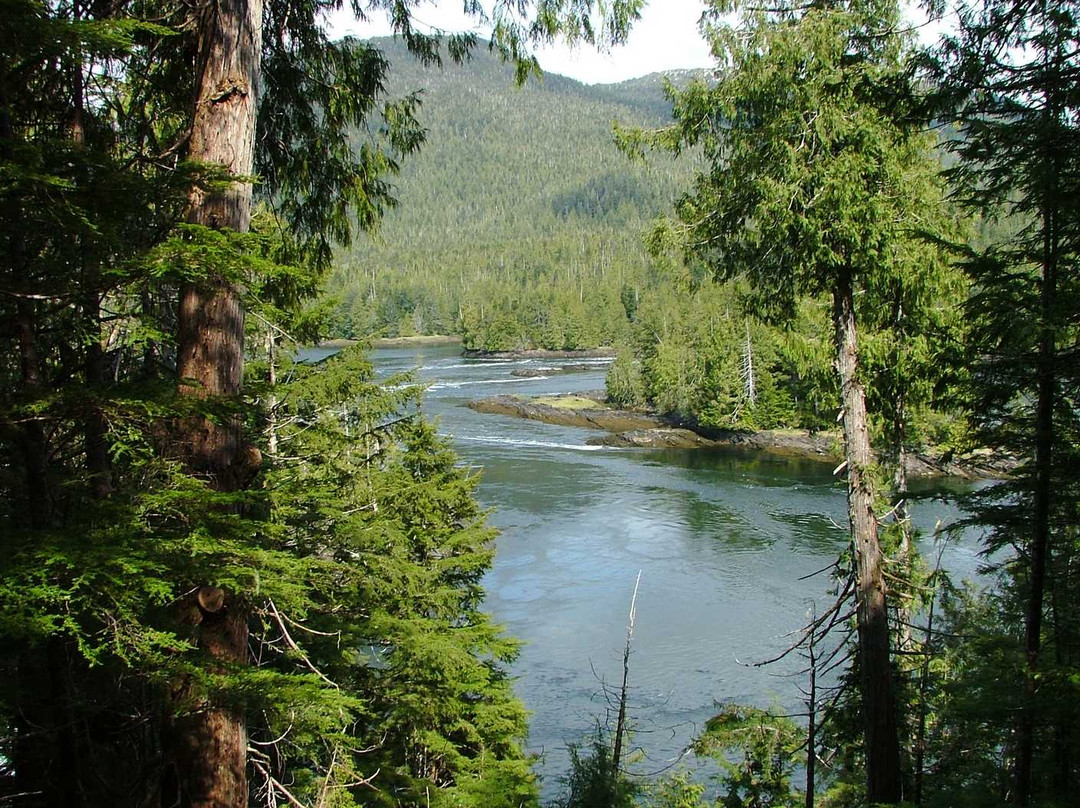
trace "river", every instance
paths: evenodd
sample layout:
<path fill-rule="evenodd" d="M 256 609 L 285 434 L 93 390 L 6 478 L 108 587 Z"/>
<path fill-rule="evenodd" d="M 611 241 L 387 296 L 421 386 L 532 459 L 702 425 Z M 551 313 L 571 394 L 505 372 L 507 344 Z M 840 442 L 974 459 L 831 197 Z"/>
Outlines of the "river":
<path fill-rule="evenodd" d="M 642 572 L 630 668 L 630 714 L 638 772 L 658 771 L 670 765 L 720 703 L 731 701 L 796 710 L 800 696 L 791 674 L 804 665 L 797 655 L 765 669 L 747 666 L 784 649 L 814 603 L 819 610 L 830 601 L 828 576 L 803 577 L 832 563 L 845 546 L 845 494 L 829 465 L 730 450 L 651 450 L 590 447 L 584 441 L 596 432 L 474 412 L 464 406 L 471 399 L 501 393 L 537 395 L 602 389 L 607 362 L 594 359 L 595 371 L 536 378 L 514 378 L 513 369 L 555 367 L 560 362 L 539 359 L 506 361 L 464 359 L 456 346 L 380 349 L 372 353 L 379 377 L 413 368 L 429 387 L 422 408 L 452 440 L 464 464 L 483 471 L 478 494 L 500 532 L 494 564 L 485 581 L 487 610 L 525 645 L 513 669 L 518 694 L 532 713 L 529 747 L 536 753 L 545 796 L 553 796 L 567 767 L 567 743 L 587 741 L 597 721 L 608 717 L 602 684 L 618 686 L 630 601 L 637 573 Z M 915 505 L 914 520 L 925 532 L 955 519 L 959 511 L 945 500 L 924 500 Z M 972 539 L 947 547 L 944 564 L 958 577 L 972 576 L 978 565 L 976 542 Z"/>

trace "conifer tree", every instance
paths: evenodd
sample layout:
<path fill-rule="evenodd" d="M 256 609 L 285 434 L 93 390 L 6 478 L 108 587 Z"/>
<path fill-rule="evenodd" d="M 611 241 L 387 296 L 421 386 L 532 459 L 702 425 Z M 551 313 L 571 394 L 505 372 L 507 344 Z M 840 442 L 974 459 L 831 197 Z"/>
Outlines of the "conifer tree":
<path fill-rule="evenodd" d="M 421 141 L 410 99 L 390 104 L 382 93 L 386 62 L 372 48 L 327 42 L 318 4 L 238 1 L 192 8 L 153 3 L 75 4 L 5 1 L 0 62 L 0 167 L 4 266 L 0 337 L 5 343 L 2 429 L 5 551 L 0 582 L 4 664 L 0 789 L 42 804 L 247 804 L 249 771 L 267 773 L 258 783 L 286 799 L 281 771 L 248 758 L 248 730 L 261 731 L 289 701 L 311 705 L 304 745 L 325 786 L 310 793 L 339 803 L 371 783 L 332 784 L 346 770 L 337 745 L 324 758 L 313 754 L 310 739 L 341 737 L 340 720 L 360 713 L 357 692 L 291 664 L 277 672 L 251 662 L 249 645 L 268 638 L 258 623 L 280 603 L 295 621 L 338 572 L 326 564 L 327 544 L 305 555 L 270 527 L 269 495 L 254 482 L 260 469 L 257 408 L 242 388 L 244 313 L 256 301 L 279 307 L 313 292 L 335 242 L 348 241 L 354 222 L 369 229 L 390 200 L 384 176 Z M 412 477 L 411 492 L 372 533 L 396 532 L 413 550 L 415 580 L 437 585 L 440 603 L 421 597 L 408 614 L 416 637 L 438 637 L 425 661 L 432 678 L 402 675 L 371 722 L 366 737 L 396 739 L 385 759 L 414 782 L 424 779 L 455 799 L 488 790 L 527 800 L 532 791 L 516 742 L 522 718 L 499 669 L 513 651 L 476 609 L 487 538 L 469 490 L 428 427 L 386 438 L 408 450 L 374 456 L 384 474 Z M 525 39 L 552 35 L 561 24 L 582 38 L 617 38 L 629 16 L 602 32 L 593 28 L 587 2 L 545 4 L 536 20 L 505 19 L 498 47 L 529 70 Z M 249 228 L 254 170 L 291 231 L 284 253 Z M 377 2 L 420 58 L 437 59 L 440 39 L 412 31 L 408 3 Z M 385 731 L 430 681 L 451 682 L 442 708 Z M 410 635 L 379 625 L 364 636 L 409 660 Z M 469 36 L 448 39 L 448 52 L 459 59 L 475 41 Z M 440 666 L 449 660 L 469 683 L 454 682 Z M 287 635 L 285 615 L 271 625 L 281 643 Z M 357 129 L 369 129 L 370 141 L 355 148 Z M 315 665 L 295 641 L 291 651 Z"/>
<path fill-rule="evenodd" d="M 930 74 L 941 88 L 939 96 L 958 123 L 957 135 L 949 144 L 961 161 L 950 173 L 961 201 L 989 221 L 1005 221 L 1008 234 L 983 249 L 968 251 L 964 261 L 974 289 L 966 312 L 972 324 L 967 354 L 980 358 L 971 368 L 969 415 L 984 442 L 1020 457 L 1024 464 L 1013 480 L 983 492 L 976 500 L 979 522 L 992 528 L 988 548 L 1018 547 L 1010 570 L 1017 598 L 1022 599 L 1024 671 L 1015 731 L 1012 801 L 1025 806 L 1040 796 L 1039 782 L 1064 795 L 1075 785 L 1074 744 L 1067 726 L 1076 718 L 1050 709 L 1044 694 L 1047 682 L 1059 681 L 1076 662 L 1075 601 L 1068 595 L 1076 544 L 1071 528 L 1076 503 L 1072 468 L 1076 417 L 1076 333 L 1078 240 L 1077 216 L 1078 94 L 1076 45 L 1080 10 L 1074 2 L 1000 2 L 958 3 L 959 32 L 945 39 Z"/>
<path fill-rule="evenodd" d="M 897 33 L 900 9 L 893 3 L 782 4 L 764 9 L 749 3 L 710 3 L 707 28 L 719 63 L 714 83 L 701 82 L 674 94 L 676 126 L 652 135 L 651 142 L 676 150 L 699 144 L 708 166 L 676 208 L 680 221 L 672 230 L 689 254 L 723 277 L 745 276 L 751 288 L 751 306 L 759 316 L 776 321 L 790 320 L 802 295 L 830 295 L 833 341 L 840 394 L 856 595 L 860 680 L 867 775 L 867 802 L 896 803 L 903 797 L 882 547 L 875 510 L 875 456 L 871 448 L 859 325 L 874 321 L 870 292 L 907 270 L 904 245 L 914 240 L 919 223 L 930 220 L 937 195 L 925 196 L 926 183 L 911 183 L 912 170 L 930 174 L 926 144 L 905 110 L 903 75 L 904 39 Z M 650 140 L 639 133 L 622 133 L 623 145 L 633 153 Z M 737 27 L 722 22 L 722 13 L 740 12 Z"/>
<path fill-rule="evenodd" d="M 187 159 L 224 173 L 214 188 L 194 188 L 187 221 L 203 228 L 245 233 L 250 223 L 252 188 L 249 176 L 254 168 L 264 41 L 263 0 L 228 0 L 196 9 L 193 22 L 196 33 L 195 97 Z M 177 367 L 181 393 L 227 400 L 240 394 L 243 373 L 244 313 L 238 278 L 213 267 L 196 282 L 186 281 L 180 289 L 177 330 Z M 181 792 L 196 805 L 243 805 L 246 801 L 246 735 L 238 712 L 209 704 L 187 716 L 176 729 L 176 764 Z M 182 457 L 194 472 L 207 474 L 210 486 L 222 491 L 244 490 L 260 464 L 257 450 L 244 444 L 238 423 L 195 416 L 182 422 L 178 437 Z M 621 37 L 636 11 L 634 3 L 615 5 L 607 33 L 593 29 L 592 2 L 544 3 L 533 25 L 527 28 L 500 6 L 496 10 L 494 46 L 519 64 L 519 80 L 537 64 L 523 52 L 525 38 L 551 37 L 559 30 L 588 39 Z M 235 664 L 247 658 L 247 608 L 239 594 L 211 586 L 196 590 L 181 622 L 199 627 L 199 642 L 213 659 Z M 305 146 L 291 132 L 274 134 L 284 146 L 274 152 L 286 165 L 270 178 L 287 181 L 294 199 L 318 192 L 296 208 L 311 210 L 323 200 L 319 181 L 329 179 L 334 191 L 329 213 L 310 230 L 315 240 L 327 240 L 327 231 L 348 237 L 349 215 L 342 205 L 361 198 L 360 189 L 343 184 L 341 177 L 316 171 L 298 176 L 289 152 Z M 278 38 L 285 66 L 304 65 L 338 51 L 347 65 L 349 58 L 343 49 L 327 43 L 316 18 L 318 7 L 287 4 L 284 13 L 299 19 L 281 24 L 299 32 L 300 45 L 312 47 L 308 53 Z M 438 60 L 439 38 L 417 34 L 411 24 L 411 3 L 387 3 L 394 26 L 419 58 Z M 337 98 L 315 115 L 326 115 L 332 124 L 363 125 L 364 102 L 354 104 L 337 120 Z M 450 54 L 460 60 L 476 39 L 466 36 L 451 39 Z M 356 92 L 346 71 L 341 90 Z M 312 100 L 306 98 L 299 106 L 313 109 Z M 482 8 L 474 5 L 471 12 L 483 16 Z"/>

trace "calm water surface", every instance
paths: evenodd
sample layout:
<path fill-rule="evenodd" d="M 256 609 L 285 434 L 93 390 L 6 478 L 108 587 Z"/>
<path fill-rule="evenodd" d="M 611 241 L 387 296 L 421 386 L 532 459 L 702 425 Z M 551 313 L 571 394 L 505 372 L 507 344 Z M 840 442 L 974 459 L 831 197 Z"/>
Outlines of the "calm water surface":
<path fill-rule="evenodd" d="M 629 604 L 638 570 L 642 571 L 631 663 L 631 713 L 641 772 L 658 770 L 673 762 L 720 702 L 734 701 L 795 709 L 800 697 L 792 673 L 802 666 L 797 658 L 763 669 L 746 666 L 783 649 L 813 603 L 829 604 L 827 577 L 801 578 L 833 562 L 845 544 L 846 498 L 829 465 L 726 450 L 651 450 L 590 447 L 584 441 L 596 432 L 474 412 L 464 406 L 470 400 L 499 393 L 547 394 L 602 389 L 606 363 L 595 359 L 596 371 L 531 379 L 510 376 L 513 369 L 556 367 L 552 360 L 468 360 L 454 346 L 377 350 L 372 355 L 380 376 L 413 368 L 429 386 L 423 409 L 452 440 L 464 463 L 484 470 L 478 494 L 500 532 L 494 566 L 486 578 L 487 608 L 525 646 L 514 668 L 518 693 L 532 713 L 530 748 L 542 756 L 538 768 L 549 796 L 567 767 L 566 743 L 584 741 L 608 709 L 601 682 L 618 686 Z M 973 574 L 977 566 L 975 538 L 948 548 L 945 563 L 959 578 Z M 958 511 L 945 501 L 920 501 L 915 520 L 926 531 L 957 518 Z"/>

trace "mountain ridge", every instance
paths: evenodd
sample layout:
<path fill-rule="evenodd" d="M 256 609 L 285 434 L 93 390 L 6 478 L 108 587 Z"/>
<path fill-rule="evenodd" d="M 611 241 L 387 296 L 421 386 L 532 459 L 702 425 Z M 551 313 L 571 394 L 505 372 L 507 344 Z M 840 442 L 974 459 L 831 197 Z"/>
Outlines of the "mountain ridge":
<path fill-rule="evenodd" d="M 466 63 L 425 68 L 397 40 L 383 38 L 370 41 L 390 62 L 386 91 L 391 98 L 419 92 L 418 118 L 429 134 L 419 154 L 408 158 L 392 182 L 400 205 L 387 212 L 379 233 L 341 253 L 327 288 L 341 298 L 335 336 L 396 336 L 413 332 L 463 332 L 462 315 L 474 308 L 480 321 L 489 317 L 494 299 L 537 298 L 538 290 L 558 275 L 566 288 L 575 288 L 578 306 L 600 311 L 612 306 L 609 271 L 617 273 L 617 284 L 640 284 L 651 263 L 641 243 L 641 234 L 689 184 L 695 160 L 657 157 L 646 162 L 629 160 L 613 144 L 612 123 L 650 128 L 665 125 L 671 118 L 661 73 L 611 84 L 592 86 L 552 72 L 517 86 L 513 68 L 481 45 Z M 529 315 L 538 329 L 547 325 L 548 312 L 542 308 Z M 590 339 L 615 339 L 616 333 L 594 333 Z M 550 310 L 555 292 L 543 289 Z M 681 77 L 688 80 L 695 72 L 682 70 Z"/>

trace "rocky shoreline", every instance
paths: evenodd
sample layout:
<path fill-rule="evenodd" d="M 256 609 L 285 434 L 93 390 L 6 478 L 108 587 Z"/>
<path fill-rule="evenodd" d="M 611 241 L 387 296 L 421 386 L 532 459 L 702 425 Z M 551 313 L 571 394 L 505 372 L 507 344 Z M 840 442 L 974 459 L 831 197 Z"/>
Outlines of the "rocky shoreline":
<path fill-rule="evenodd" d="M 573 364 L 556 367 L 539 367 L 515 369 L 509 374 L 514 377 L 525 378 L 537 378 L 576 373 L 589 372 L 597 369 L 597 365 L 593 364 Z"/>
<path fill-rule="evenodd" d="M 755 431 L 718 430 L 702 433 L 652 414 L 613 408 L 603 402 L 603 392 L 534 399 L 511 395 L 498 395 L 469 402 L 468 406 L 481 413 L 500 414 L 553 424 L 598 430 L 609 433 L 586 440 L 589 445 L 662 449 L 691 449 L 735 447 L 832 464 L 840 463 L 840 436 L 838 432 L 812 434 L 803 430 L 763 430 Z M 912 454 L 907 457 L 906 465 L 909 478 L 954 477 L 968 479 L 1002 478 L 1016 465 L 1008 459 L 997 458 L 988 450 L 961 456 Z"/>
<path fill-rule="evenodd" d="M 588 394 L 560 397 L 565 402 L 573 402 L 572 406 L 561 406 L 541 400 L 535 400 L 512 395 L 498 395 L 469 402 L 468 406 L 481 413 L 505 415 L 552 424 L 602 430 L 616 435 L 633 431 L 647 431 L 664 427 L 663 422 L 651 415 L 610 408 L 601 405 Z M 583 404 L 595 404 L 598 406 L 580 406 Z"/>
<path fill-rule="evenodd" d="M 618 354 L 614 348 L 602 347 L 593 349 L 577 350 L 562 350 L 532 349 L 508 351 L 497 351 L 493 352 L 470 349 L 463 350 L 462 356 L 466 358 L 479 359 L 496 359 L 500 360 L 515 359 L 574 359 L 597 358 L 613 358 Z"/>

